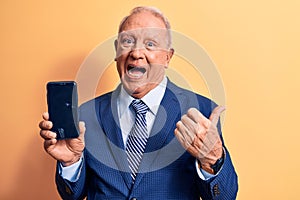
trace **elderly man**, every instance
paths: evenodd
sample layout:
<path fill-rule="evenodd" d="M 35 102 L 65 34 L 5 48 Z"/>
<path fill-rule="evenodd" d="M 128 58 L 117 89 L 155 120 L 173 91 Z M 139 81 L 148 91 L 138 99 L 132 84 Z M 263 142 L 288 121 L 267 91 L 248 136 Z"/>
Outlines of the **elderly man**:
<path fill-rule="evenodd" d="M 48 113 L 43 114 L 44 119 L 40 124 L 40 135 L 45 139 L 44 146 L 47 153 L 57 160 L 56 182 L 59 193 L 63 199 L 82 199 L 86 197 L 90 199 L 146 199 L 171 199 L 186 200 L 199 199 L 235 199 L 238 190 L 237 177 L 228 152 L 224 145 L 219 121 L 219 117 L 224 108 L 216 105 L 210 100 L 202 96 L 178 87 L 171 82 L 165 75 L 165 70 L 168 66 L 174 52 L 171 45 L 170 24 L 160 11 L 154 8 L 146 7 L 138 7 L 133 9 L 129 16 L 125 17 L 119 27 L 118 38 L 115 42 L 116 56 L 115 60 L 121 83 L 113 92 L 100 96 L 81 105 L 80 110 L 80 136 L 74 139 L 56 140 L 56 133 L 50 131 L 53 123 L 49 121 Z"/>

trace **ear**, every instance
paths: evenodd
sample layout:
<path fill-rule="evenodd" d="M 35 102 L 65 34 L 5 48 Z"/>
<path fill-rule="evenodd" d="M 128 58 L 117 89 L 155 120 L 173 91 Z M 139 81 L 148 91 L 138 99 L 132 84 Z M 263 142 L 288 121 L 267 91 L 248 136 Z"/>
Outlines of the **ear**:
<path fill-rule="evenodd" d="M 117 56 L 118 42 L 117 38 L 114 42 L 114 44 L 116 56 L 114 59 L 116 62 Z"/>
<path fill-rule="evenodd" d="M 171 59 L 174 54 L 174 51 L 176 51 L 172 48 L 171 48 L 167 51 L 166 58 L 166 68 L 167 68 Z"/>

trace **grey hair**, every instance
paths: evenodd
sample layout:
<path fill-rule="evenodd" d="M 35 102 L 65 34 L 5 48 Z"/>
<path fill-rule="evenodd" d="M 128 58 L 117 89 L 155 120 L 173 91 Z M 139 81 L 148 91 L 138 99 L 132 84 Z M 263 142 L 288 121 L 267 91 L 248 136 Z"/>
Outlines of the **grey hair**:
<path fill-rule="evenodd" d="M 155 16 L 156 17 L 160 18 L 163 22 L 164 23 L 166 28 L 168 32 L 168 46 L 171 47 L 172 43 L 171 27 L 169 22 L 168 20 L 160 10 L 154 7 L 146 6 L 140 6 L 132 9 L 129 15 L 124 17 L 120 23 L 118 31 L 118 33 L 121 33 L 124 25 L 130 16 L 143 12 L 149 12 Z"/>

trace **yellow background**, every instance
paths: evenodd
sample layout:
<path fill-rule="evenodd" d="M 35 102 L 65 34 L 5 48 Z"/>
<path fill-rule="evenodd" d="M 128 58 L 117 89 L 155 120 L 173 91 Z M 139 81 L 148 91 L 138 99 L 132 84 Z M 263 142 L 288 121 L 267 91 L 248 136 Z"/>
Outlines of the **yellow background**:
<path fill-rule="evenodd" d="M 54 184 L 54 175 L 55 163 L 43 150 L 42 141 L 39 137 L 38 123 L 41 119 L 42 112 L 46 111 L 45 85 L 48 80 L 74 79 L 79 68 L 85 57 L 100 43 L 115 35 L 120 20 L 136 5 L 152 5 L 161 9 L 169 19 L 174 30 L 184 34 L 203 46 L 217 66 L 225 87 L 227 107 L 223 130 L 226 143 L 231 153 L 239 178 L 238 200 L 263 199 L 298 199 L 299 175 L 299 119 L 300 63 L 299 59 L 300 45 L 300 1 L 259 0 L 245 1 L 234 0 L 224 1 L 187 0 L 183 1 L 157 0 L 113 0 L 105 1 L 95 0 L 81 1 L 77 0 L 51 1 L 32 0 L 22 1 L 0 0 L 0 7 L 0 121 L 1 135 L 0 155 L 1 159 L 0 182 L 0 199 L 59 199 Z M 117 76 L 109 75 L 107 81 L 114 84 L 105 84 L 97 89 L 99 94 L 112 89 L 118 80 Z M 209 96 L 205 86 L 197 85 L 196 80 L 189 78 L 195 90 Z M 171 62 L 171 67 L 188 65 L 178 57 Z M 117 73 L 112 66 L 107 73 Z"/>

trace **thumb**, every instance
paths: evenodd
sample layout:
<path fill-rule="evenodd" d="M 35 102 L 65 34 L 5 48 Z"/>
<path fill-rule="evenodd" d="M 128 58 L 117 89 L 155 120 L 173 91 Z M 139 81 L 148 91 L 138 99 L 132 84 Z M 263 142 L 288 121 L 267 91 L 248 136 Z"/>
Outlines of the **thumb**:
<path fill-rule="evenodd" d="M 225 107 L 223 106 L 217 106 L 212 112 L 209 118 L 209 119 L 212 123 L 212 124 L 216 126 L 219 120 L 219 118 L 222 112 L 225 111 Z"/>
<path fill-rule="evenodd" d="M 79 124 L 79 128 L 80 132 L 79 137 L 83 142 L 84 140 L 84 135 L 86 130 L 85 123 L 82 121 L 80 121 Z"/>

